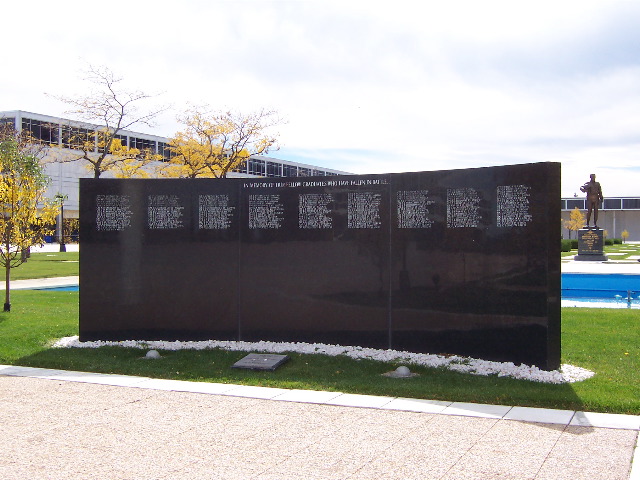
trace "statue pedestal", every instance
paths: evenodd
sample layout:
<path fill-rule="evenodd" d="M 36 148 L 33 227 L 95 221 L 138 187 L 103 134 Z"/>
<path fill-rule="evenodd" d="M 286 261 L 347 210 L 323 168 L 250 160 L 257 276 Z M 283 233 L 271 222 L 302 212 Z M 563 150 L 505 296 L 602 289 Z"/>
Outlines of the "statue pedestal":
<path fill-rule="evenodd" d="M 608 261 L 608 257 L 604 253 L 603 249 L 604 243 L 604 231 L 600 229 L 595 229 L 586 228 L 578 230 L 578 254 L 573 259 L 577 261 Z"/>

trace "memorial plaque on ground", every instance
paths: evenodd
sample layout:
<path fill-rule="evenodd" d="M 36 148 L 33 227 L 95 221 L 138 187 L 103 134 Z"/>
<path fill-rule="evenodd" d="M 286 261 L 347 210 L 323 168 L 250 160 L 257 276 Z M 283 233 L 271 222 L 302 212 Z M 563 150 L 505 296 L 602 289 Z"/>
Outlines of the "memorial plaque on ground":
<path fill-rule="evenodd" d="M 232 365 L 232 368 L 236 368 L 256 370 L 266 370 L 273 371 L 289 359 L 288 355 L 266 354 L 255 354 L 251 353 Z"/>
<path fill-rule="evenodd" d="M 556 228 L 560 221 L 560 167 L 557 162 L 457 170 L 378 175 L 279 178 L 179 179 L 81 179 L 81 223 L 83 250 L 80 267 L 80 340 L 122 340 L 126 339 L 286 341 L 317 342 L 432 353 L 450 353 L 557 369 L 560 358 L 560 246 Z"/>

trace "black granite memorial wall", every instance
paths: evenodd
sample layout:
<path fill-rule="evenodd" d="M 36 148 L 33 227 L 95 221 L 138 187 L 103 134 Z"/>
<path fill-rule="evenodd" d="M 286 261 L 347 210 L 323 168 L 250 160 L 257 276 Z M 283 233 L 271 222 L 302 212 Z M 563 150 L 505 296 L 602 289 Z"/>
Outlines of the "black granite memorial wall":
<path fill-rule="evenodd" d="M 215 339 L 323 342 L 433 353 L 459 354 L 495 360 L 533 364 L 549 370 L 560 366 L 560 243 L 557 239 L 560 167 L 556 162 L 473 169 L 378 175 L 248 179 L 81 179 L 80 340 L 166 339 L 177 340 Z"/>

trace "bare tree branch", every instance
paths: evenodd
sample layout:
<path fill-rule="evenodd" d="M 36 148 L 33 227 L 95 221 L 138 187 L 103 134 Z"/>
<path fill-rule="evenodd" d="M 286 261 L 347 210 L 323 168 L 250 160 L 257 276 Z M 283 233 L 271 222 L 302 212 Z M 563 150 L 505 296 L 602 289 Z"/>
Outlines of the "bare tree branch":
<path fill-rule="evenodd" d="M 121 87 L 122 78 L 117 76 L 107 67 L 89 65 L 85 78 L 92 86 L 90 93 L 84 96 L 72 96 L 50 95 L 72 107 L 66 114 L 74 115 L 83 120 L 99 125 L 99 130 L 93 133 L 93 139 L 71 139 L 81 152 L 78 157 L 60 161 L 85 160 L 97 179 L 106 171 L 116 169 L 119 163 L 136 159 L 150 158 L 156 152 L 146 152 L 143 156 L 139 150 L 116 144 L 120 131 L 129 129 L 135 125 L 141 124 L 152 127 L 157 116 L 168 109 L 165 107 L 158 107 L 148 110 L 139 110 L 139 104 L 156 97 L 141 91 L 130 91 Z"/>

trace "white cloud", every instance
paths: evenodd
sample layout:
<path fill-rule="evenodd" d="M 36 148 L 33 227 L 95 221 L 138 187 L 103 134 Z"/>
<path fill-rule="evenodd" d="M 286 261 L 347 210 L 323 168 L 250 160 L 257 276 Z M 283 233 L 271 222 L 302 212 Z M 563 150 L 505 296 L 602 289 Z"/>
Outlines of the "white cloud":
<path fill-rule="evenodd" d="M 289 122 L 280 129 L 284 148 L 276 155 L 360 173 L 451 168 L 538 161 L 563 161 L 563 195 L 570 195 L 589 173 L 597 173 L 607 192 L 618 195 L 637 195 L 640 173 L 636 168 L 640 138 L 640 64 L 635 47 L 640 40 L 640 5 L 633 2 L 583 1 L 521 3 L 510 1 L 397 2 L 306 0 L 256 1 L 114 2 L 99 5 L 69 0 L 62 5 L 44 1 L 11 2 L 2 10 L 7 22 L 2 33 L 18 47 L 6 50 L 5 65 L 11 65 L 11 74 L 0 77 L 0 110 L 20 109 L 59 116 L 66 108 L 43 93 L 80 94 L 85 87 L 78 77 L 84 63 L 105 64 L 125 77 L 128 85 L 150 92 L 164 92 L 162 100 L 179 110 L 189 102 L 246 110 L 262 107 L 276 108 Z M 156 133 L 170 135 L 178 128 L 172 115 L 164 115 Z"/>

